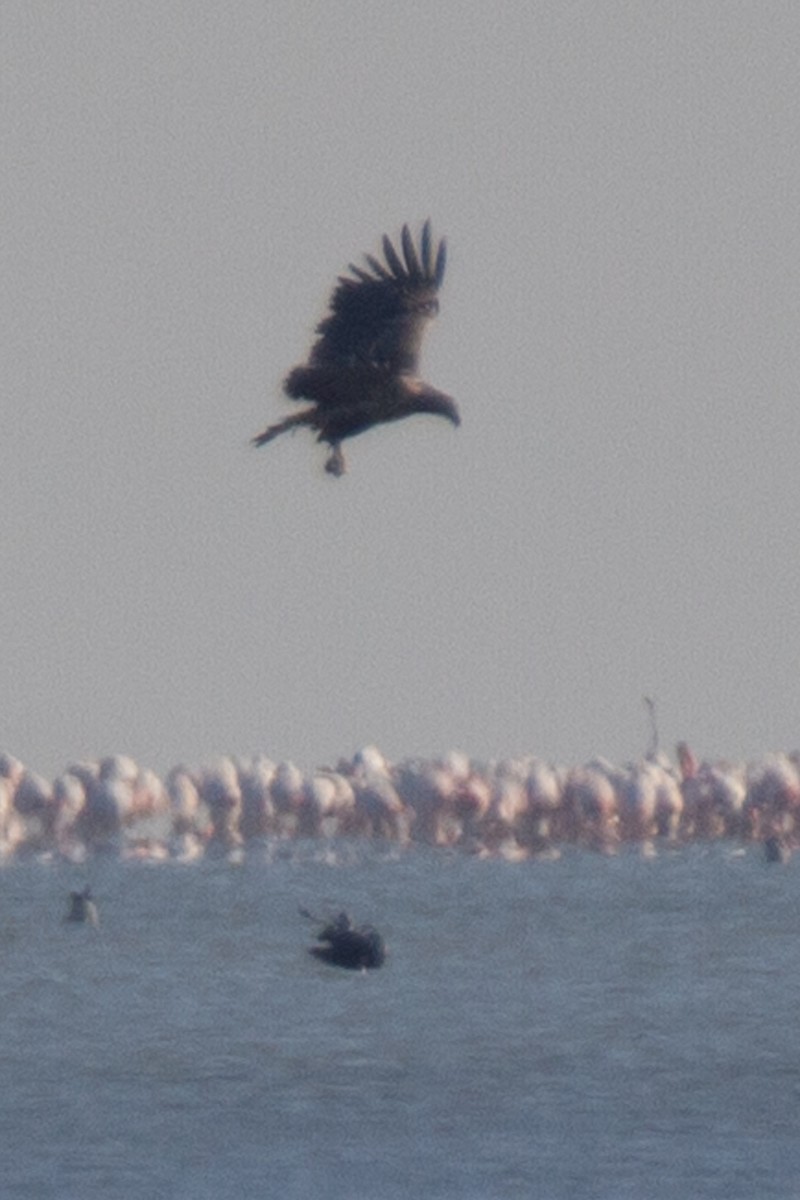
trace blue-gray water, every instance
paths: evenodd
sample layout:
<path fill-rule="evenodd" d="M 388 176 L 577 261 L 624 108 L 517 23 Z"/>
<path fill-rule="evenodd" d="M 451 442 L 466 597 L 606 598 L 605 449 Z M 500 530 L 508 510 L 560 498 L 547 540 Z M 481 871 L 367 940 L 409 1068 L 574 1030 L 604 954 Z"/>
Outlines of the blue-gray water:
<path fill-rule="evenodd" d="M 668 1199 L 800 1197 L 800 860 L 769 867 L 756 849 L 737 855 L 728 845 L 694 846 L 653 858 L 569 853 L 557 862 L 506 863 L 418 850 L 392 855 L 344 848 L 338 857 L 307 843 L 272 861 L 147 865 L 108 859 L 83 866 L 15 862 L 0 871 L 1 1042 L 0 1177 L 7 1200 L 298 1197 L 337 1200 L 411 1198 Z M 390 944 L 387 966 L 369 974 L 336 971 L 305 953 L 315 930 L 298 915 L 298 904 L 374 922 Z M 100 930 L 62 925 L 68 891 L 90 880 L 102 914 Z"/>

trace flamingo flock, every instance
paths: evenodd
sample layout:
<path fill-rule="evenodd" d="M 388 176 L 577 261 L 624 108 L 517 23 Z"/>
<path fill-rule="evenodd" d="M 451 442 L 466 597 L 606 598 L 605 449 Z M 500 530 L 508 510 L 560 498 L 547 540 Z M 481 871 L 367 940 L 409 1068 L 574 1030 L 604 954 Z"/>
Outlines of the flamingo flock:
<path fill-rule="evenodd" d="M 726 839 L 762 845 L 767 861 L 785 861 L 800 839 L 800 753 L 777 753 L 749 763 L 699 761 L 686 743 L 679 743 L 674 762 L 658 751 L 620 767 L 600 758 L 575 767 L 556 766 L 534 756 L 479 763 L 456 751 L 434 760 L 410 759 L 391 764 L 374 745 L 331 767 L 304 771 L 291 762 L 276 763 L 262 754 L 246 759 L 224 757 L 200 770 L 177 765 L 163 778 L 122 755 L 70 765 L 51 783 L 7 753 L 0 754 L 0 859 L 42 854 L 77 862 L 100 851 L 141 858 L 187 861 L 209 853 L 241 854 L 286 839 L 374 839 L 402 846 L 419 844 L 514 860 L 557 856 L 565 846 L 576 846 L 611 853 L 629 843 L 646 851 L 696 840 Z"/>

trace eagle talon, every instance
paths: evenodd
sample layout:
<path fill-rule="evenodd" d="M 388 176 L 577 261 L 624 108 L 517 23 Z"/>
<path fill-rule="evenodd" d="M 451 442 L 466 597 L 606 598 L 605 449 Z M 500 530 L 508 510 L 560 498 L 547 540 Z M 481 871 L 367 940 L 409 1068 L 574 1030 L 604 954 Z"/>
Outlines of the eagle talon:
<path fill-rule="evenodd" d="M 340 446 L 337 444 L 333 446 L 331 454 L 325 464 L 325 471 L 333 475 L 338 478 L 345 474 L 347 470 L 346 462 Z"/>

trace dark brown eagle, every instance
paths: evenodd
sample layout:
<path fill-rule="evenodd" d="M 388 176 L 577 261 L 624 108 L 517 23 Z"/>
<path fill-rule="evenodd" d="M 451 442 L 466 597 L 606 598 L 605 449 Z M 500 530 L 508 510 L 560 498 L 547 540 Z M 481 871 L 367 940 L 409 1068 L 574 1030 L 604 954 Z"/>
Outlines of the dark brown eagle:
<path fill-rule="evenodd" d="M 434 252 L 429 221 L 424 222 L 418 252 L 407 225 L 401 230 L 402 260 L 388 236 L 383 237 L 384 264 L 371 255 L 364 255 L 370 271 L 350 264 L 351 276 L 340 276 L 329 302 L 329 313 L 317 327 L 318 338 L 312 348 L 307 365 L 294 367 L 284 382 L 284 391 L 292 400 L 313 402 L 310 406 L 273 425 L 252 440 L 256 446 L 262 446 L 284 432 L 305 425 L 317 432 L 317 441 L 327 442 L 332 449 L 324 469 L 337 477 L 347 470 L 340 443 L 374 426 L 419 413 L 439 414 L 459 426 L 460 418 L 455 400 L 425 383 L 417 374 L 419 352 L 426 323 L 438 313 L 438 291 L 443 281 L 446 259 L 446 242 L 442 239 Z"/>

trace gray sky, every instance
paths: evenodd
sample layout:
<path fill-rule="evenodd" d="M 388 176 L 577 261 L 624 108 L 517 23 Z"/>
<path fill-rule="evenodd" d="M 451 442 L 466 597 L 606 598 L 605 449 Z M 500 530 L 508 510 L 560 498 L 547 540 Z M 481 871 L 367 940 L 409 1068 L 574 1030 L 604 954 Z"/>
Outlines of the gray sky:
<path fill-rule="evenodd" d="M 648 744 L 644 693 L 656 698 L 664 743 L 686 736 L 701 754 L 739 758 L 800 745 L 800 492 L 798 411 L 800 10 L 796 3 L 470 2 L 152 2 L 4 0 L 0 14 L 2 114 L 2 380 L 0 745 L 48 775 L 75 759 L 124 752 L 155 768 L 259 751 L 313 767 L 374 741 L 393 759 L 460 748 L 479 758 L 529 751 L 562 762 L 636 757 Z M 324 451 L 302 432 L 255 452 L 247 439 L 290 409 L 279 393 L 284 373 L 305 356 L 337 273 L 389 233 L 430 216 L 450 248 L 441 312 L 423 347 L 423 375 L 461 403 L 463 427 L 421 417 L 350 442 L 348 475 L 337 482 L 323 473 Z"/>

